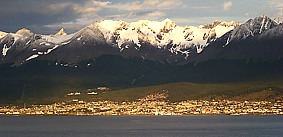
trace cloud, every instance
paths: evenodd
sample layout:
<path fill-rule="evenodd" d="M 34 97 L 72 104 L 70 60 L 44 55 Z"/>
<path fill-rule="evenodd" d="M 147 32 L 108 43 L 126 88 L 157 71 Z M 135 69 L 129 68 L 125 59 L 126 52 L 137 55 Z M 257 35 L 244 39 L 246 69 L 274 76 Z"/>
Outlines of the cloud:
<path fill-rule="evenodd" d="M 232 7 L 233 4 L 230 0 L 229 2 L 225 2 L 223 3 L 223 7 L 224 11 L 226 11 L 230 10 L 231 6 Z"/>
<path fill-rule="evenodd" d="M 119 10 L 132 11 L 136 11 L 148 9 L 152 9 L 150 10 L 156 9 L 160 10 L 165 9 L 175 8 L 182 5 L 183 3 L 184 5 L 183 0 L 148 0 L 140 1 L 142 0 L 138 0 L 136 1 L 125 3 L 111 4 L 113 5 L 108 6 L 108 8 L 114 8 Z"/>
<path fill-rule="evenodd" d="M 26 1 L 18 0 L 13 0 L 11 1 L 5 1 L 5 4 L 0 4 L 0 17 L 1 19 L 0 24 L 1 30 L 10 32 L 14 32 L 19 29 L 24 27 L 29 28 L 33 28 L 36 32 L 34 33 L 45 33 L 44 27 L 45 29 L 48 25 L 61 26 L 59 25 L 67 22 L 71 22 L 74 24 L 82 25 L 91 22 L 99 16 L 99 12 L 107 6 L 111 4 L 111 2 L 104 0 L 79 0 L 81 1 L 73 0 L 47 0 L 49 1 L 43 0 L 24 0 Z M 42 31 L 39 30 L 43 27 Z M 92 19 L 90 22 L 90 17 Z M 50 29 L 53 29 L 51 26 Z M 55 29 L 59 28 L 54 28 Z"/>
<path fill-rule="evenodd" d="M 52 12 L 56 11 L 60 12 L 64 10 L 69 8 L 70 9 L 75 13 L 79 14 L 83 14 L 96 12 L 101 10 L 101 9 L 111 3 L 109 2 L 104 2 L 93 0 L 95 1 L 89 1 L 82 5 L 80 4 L 70 2 L 58 3 L 51 4 L 48 6 L 48 10 L 50 10 Z"/>
<path fill-rule="evenodd" d="M 271 0 L 269 1 L 271 6 L 276 8 L 281 11 L 283 10 L 283 4 L 282 0 Z"/>
<path fill-rule="evenodd" d="M 139 1 L 132 1 L 134 2 L 124 3 L 120 3 L 108 6 L 108 8 L 114 8 L 120 10 L 135 11 L 144 9 L 144 8 L 141 2 Z"/>
<path fill-rule="evenodd" d="M 155 7 L 161 9 L 159 8 L 163 9 L 174 8 L 183 4 L 184 4 L 182 0 L 145 0 L 143 4 L 145 5 L 143 6 Z"/>
<path fill-rule="evenodd" d="M 132 20 L 139 19 L 137 20 L 144 19 L 151 19 L 149 18 L 158 19 L 159 17 L 163 17 L 167 15 L 165 12 L 155 11 L 150 11 L 148 12 L 141 12 L 135 13 L 137 12 L 132 12 L 125 14 L 118 14 L 114 15 L 106 16 L 107 19 L 116 20 L 121 20 L 125 19 L 130 20 L 128 19 Z"/>
<path fill-rule="evenodd" d="M 275 16 L 283 17 L 283 4 L 282 0 L 270 0 L 269 3 L 272 9 L 273 7 L 277 9 L 277 15 Z"/>
<path fill-rule="evenodd" d="M 105 16 L 104 18 L 108 19 L 117 20 L 121 20 L 134 21 L 142 19 L 151 20 L 163 20 L 165 16 L 167 16 L 166 12 L 168 12 L 168 10 L 175 9 L 185 5 L 185 3 L 181 0 L 136 0 L 134 1 L 129 1 L 122 3 L 112 3 L 109 5 L 107 5 L 106 9 L 113 10 L 115 10 L 117 14 L 113 14 Z"/>
<path fill-rule="evenodd" d="M 145 16 L 150 17 L 162 17 L 166 16 L 166 13 L 158 11 L 153 11 L 155 12 L 151 12 L 145 15 Z"/>

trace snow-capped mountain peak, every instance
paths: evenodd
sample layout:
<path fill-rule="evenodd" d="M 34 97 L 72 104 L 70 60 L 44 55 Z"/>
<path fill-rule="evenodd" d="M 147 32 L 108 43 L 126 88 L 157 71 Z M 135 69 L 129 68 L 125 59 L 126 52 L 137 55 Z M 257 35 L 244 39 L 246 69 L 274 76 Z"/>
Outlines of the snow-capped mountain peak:
<path fill-rule="evenodd" d="M 278 24 L 283 23 L 283 17 L 278 17 L 273 20 L 278 23 Z"/>
<path fill-rule="evenodd" d="M 264 15 L 262 15 L 262 16 L 254 18 L 255 19 L 251 19 L 245 23 L 246 26 L 252 31 L 253 31 L 254 34 L 256 34 L 264 32 L 264 31 L 269 29 L 273 27 L 278 25 L 275 21 L 271 19 Z"/>
<path fill-rule="evenodd" d="M 0 39 L 6 36 L 8 33 L 0 31 Z"/>
<path fill-rule="evenodd" d="M 64 29 L 65 28 L 61 28 L 55 35 L 56 36 L 68 35 L 67 34 Z"/>
<path fill-rule="evenodd" d="M 201 28 L 212 29 L 218 26 L 228 27 L 232 27 L 230 26 L 235 27 L 240 25 L 240 23 L 239 22 L 231 21 L 232 22 L 227 22 L 219 20 L 215 20 L 213 23 L 205 25 L 202 25 L 200 26 Z"/>
<path fill-rule="evenodd" d="M 131 22 L 108 20 L 104 20 L 96 22 L 73 34 L 67 35 L 63 28 L 55 35 L 41 35 L 32 33 L 30 30 L 24 29 L 19 30 L 16 34 L 10 33 L 1 40 L 0 44 L 2 51 L 2 60 L 7 61 L 16 56 L 18 56 L 13 54 L 23 53 L 22 56 L 15 61 L 17 65 L 38 58 L 43 59 L 52 53 L 59 56 L 60 52 L 64 50 L 73 52 L 74 56 L 69 58 L 60 55 L 60 60 L 68 62 L 75 57 L 76 59 L 73 63 L 80 60 L 88 59 L 88 57 L 97 56 L 105 54 L 110 54 L 139 57 L 145 59 L 153 58 L 153 60 L 159 60 L 171 62 L 175 62 L 175 60 L 189 60 L 199 54 L 212 43 L 222 42 L 218 45 L 225 47 L 233 40 L 244 40 L 250 37 L 252 38 L 263 34 L 273 27 L 278 25 L 275 21 L 265 16 L 261 16 L 250 20 L 243 24 L 234 21 L 228 22 L 217 20 L 210 24 L 198 26 L 179 26 L 169 19 L 161 21 L 140 20 L 136 22 Z M 87 54 L 83 57 L 77 51 L 85 52 L 92 51 L 88 49 L 92 49 L 95 53 L 92 52 Z M 162 54 L 161 59 L 157 56 Z M 96 53 L 100 55 L 92 55 Z"/>
<path fill-rule="evenodd" d="M 223 47 L 224 47 L 230 43 L 231 41 L 236 40 L 241 40 L 246 39 L 250 37 L 254 37 L 274 27 L 278 26 L 278 22 L 277 24 L 275 21 L 264 15 L 257 17 L 253 19 L 250 19 L 246 22 L 237 27 L 230 33 L 226 43 Z"/>
<path fill-rule="evenodd" d="M 215 21 L 212 25 L 208 25 L 200 27 L 188 26 L 178 26 L 171 20 L 167 18 L 165 20 L 158 22 L 159 21 L 140 20 L 136 22 L 132 22 L 130 23 L 123 21 L 104 20 L 93 24 L 88 27 L 97 28 L 103 33 L 105 39 L 108 44 L 121 49 L 121 51 L 125 50 L 129 46 L 124 46 L 132 43 L 138 47 L 135 48 L 140 48 L 143 42 L 148 43 L 157 48 L 163 48 L 169 45 L 173 45 L 169 50 L 173 53 L 180 53 L 188 56 L 190 51 L 183 51 L 188 48 L 195 49 L 198 54 L 212 41 L 220 37 L 227 32 L 235 28 L 240 23 L 234 22 L 229 22 Z"/>
<path fill-rule="evenodd" d="M 25 28 L 21 28 L 23 29 L 18 30 L 15 34 L 21 35 L 27 37 L 33 35 L 33 34 L 34 33 L 29 30 Z"/>

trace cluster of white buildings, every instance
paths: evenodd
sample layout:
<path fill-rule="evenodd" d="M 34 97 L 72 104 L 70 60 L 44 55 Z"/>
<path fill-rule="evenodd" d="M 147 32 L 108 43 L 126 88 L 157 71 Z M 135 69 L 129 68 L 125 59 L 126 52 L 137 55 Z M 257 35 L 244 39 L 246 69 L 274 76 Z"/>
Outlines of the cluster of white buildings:
<path fill-rule="evenodd" d="M 221 100 L 217 101 L 195 100 L 191 100 L 179 102 L 170 102 L 165 99 L 169 96 L 165 93 L 158 93 L 153 95 L 149 95 L 137 101 L 127 102 L 98 101 L 92 102 L 87 102 L 80 100 L 51 104 L 52 105 L 33 105 L 28 107 L 6 106 L 0 107 L 0 115 L 283 115 L 283 101 L 277 101 L 273 102 L 265 101 L 247 101 L 239 102 L 241 101 Z"/>

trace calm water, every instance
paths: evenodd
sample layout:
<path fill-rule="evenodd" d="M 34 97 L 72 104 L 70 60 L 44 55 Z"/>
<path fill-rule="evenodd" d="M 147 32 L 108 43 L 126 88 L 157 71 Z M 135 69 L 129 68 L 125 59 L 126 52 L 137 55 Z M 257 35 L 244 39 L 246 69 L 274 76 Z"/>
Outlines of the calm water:
<path fill-rule="evenodd" d="M 151 116 L 124 116 L 110 117 L 106 116 L 92 117 L 61 116 L 55 117 L 49 116 L 45 117 L 35 116 L 26 117 L 0 117 L 0 136 L 7 137 L 19 136 L 22 137 L 36 137 L 40 136 L 57 137 L 77 137 L 96 136 L 100 137 L 117 136 L 125 137 L 129 136 L 162 137 L 176 137 L 181 136 L 185 137 L 192 136 L 204 136 L 219 137 L 238 136 L 240 137 L 245 136 L 249 137 L 270 136 L 278 136 L 282 137 L 283 133 L 283 116 L 157 116 L 159 117 Z"/>

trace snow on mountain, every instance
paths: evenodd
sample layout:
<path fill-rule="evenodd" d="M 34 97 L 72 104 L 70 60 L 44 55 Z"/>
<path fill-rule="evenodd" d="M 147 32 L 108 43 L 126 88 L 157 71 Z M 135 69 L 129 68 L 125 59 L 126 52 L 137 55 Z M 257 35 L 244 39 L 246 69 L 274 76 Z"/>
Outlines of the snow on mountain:
<path fill-rule="evenodd" d="M 64 30 L 60 29 L 61 35 L 44 35 L 36 34 L 32 33 L 29 29 L 24 28 L 19 30 L 15 33 L 10 33 L 5 35 L 7 36 L 2 38 L 0 44 L 2 51 L 2 60 L 6 59 L 11 60 L 9 58 L 12 56 L 16 56 L 19 58 L 15 59 L 11 59 L 15 61 L 17 65 L 22 64 L 22 63 L 39 57 L 42 55 L 47 55 L 60 46 L 67 44 L 69 42 L 68 40 L 72 38 L 75 34 L 67 35 L 63 34 Z M 10 57 L 9 54 L 13 54 Z M 12 51 L 14 52 L 10 52 L 10 50 Z M 16 54 L 18 55 L 13 55 Z"/>
<path fill-rule="evenodd" d="M 65 28 L 61 28 L 55 35 L 56 36 L 68 35 L 67 34 L 64 29 Z"/>
<path fill-rule="evenodd" d="M 0 40 L 0 49 L 2 53 L 2 60 L 18 56 L 15 54 L 22 54 L 22 58 L 18 62 L 20 63 L 32 60 L 38 58 L 46 58 L 54 60 L 59 56 L 61 61 L 64 60 L 71 61 L 76 56 L 78 62 L 91 57 L 95 57 L 106 54 L 114 55 L 121 55 L 127 57 L 136 57 L 146 59 L 150 59 L 163 61 L 169 58 L 172 63 L 175 60 L 189 60 L 189 57 L 194 58 L 212 43 L 224 47 L 228 45 L 233 41 L 241 41 L 246 39 L 251 40 L 265 38 L 270 38 L 281 35 L 282 26 L 273 20 L 265 16 L 260 16 L 241 24 L 237 22 L 225 22 L 217 20 L 210 24 L 197 26 L 177 26 L 172 20 L 168 19 L 159 22 L 157 21 L 142 20 L 130 23 L 123 21 L 104 20 L 96 22 L 73 34 L 66 34 L 63 28 L 55 35 L 41 35 L 32 33 L 30 30 L 22 29 L 14 33 L 10 33 Z M 75 56 L 65 57 L 59 52 L 66 52 L 64 51 L 73 53 Z M 49 57 L 50 53 L 55 56 Z M 81 55 L 83 53 L 86 55 Z"/>
<path fill-rule="evenodd" d="M 2 51 L 2 60 L 5 59 L 10 60 L 9 51 L 18 51 L 11 54 L 23 54 L 18 58 L 16 59 L 18 64 L 38 58 L 44 55 L 47 55 L 59 48 L 66 45 L 71 47 L 74 46 L 81 46 L 95 42 L 104 45 L 108 45 L 113 48 L 118 48 L 119 52 L 129 49 L 138 51 L 141 47 L 146 45 L 150 48 L 154 48 L 154 52 L 166 50 L 172 54 L 181 55 L 187 59 L 192 51 L 200 54 L 204 48 L 211 42 L 220 37 L 227 32 L 235 28 L 240 23 L 234 22 L 228 22 L 216 21 L 211 24 L 198 26 L 199 27 L 189 26 L 177 26 L 171 19 L 166 19 L 160 22 L 156 21 L 142 20 L 130 23 L 123 21 L 104 20 L 96 22 L 73 34 L 66 34 L 63 28 L 54 35 L 46 35 L 34 34 L 29 30 L 24 28 L 14 33 L 9 33 L 8 36 L 2 39 L 0 44 Z M 140 56 L 144 58 L 147 51 L 143 51 Z"/>
<path fill-rule="evenodd" d="M 8 33 L 0 31 L 0 39 L 6 36 Z"/>
<path fill-rule="evenodd" d="M 28 37 L 34 34 L 29 30 L 25 28 L 22 29 L 18 30 L 15 34 L 21 35 L 25 37 Z"/>
<path fill-rule="evenodd" d="M 278 17 L 273 20 L 278 23 L 278 24 L 283 23 L 283 17 Z"/>
<path fill-rule="evenodd" d="M 4 58 L 7 54 L 8 50 L 10 50 L 11 47 L 8 47 L 5 43 L 2 50 L 2 54 Z"/>
<path fill-rule="evenodd" d="M 133 42 L 139 49 L 142 45 L 140 44 L 143 42 L 148 42 L 153 46 L 159 48 L 163 48 L 169 45 L 176 45 L 169 49 L 172 53 L 181 53 L 189 55 L 189 51 L 184 51 L 184 49 L 191 48 L 196 48 L 198 54 L 212 41 L 220 37 L 227 32 L 235 28 L 240 23 L 232 22 L 223 22 L 219 21 L 215 22 L 211 25 L 195 27 L 191 26 L 177 26 L 173 21 L 169 19 L 165 19 L 164 21 L 158 22 L 157 21 L 141 20 L 137 22 L 128 23 L 123 21 L 104 20 L 93 24 L 89 27 L 99 28 L 103 33 L 107 43 L 113 46 L 117 46 L 122 51 L 125 49 L 121 46 L 126 43 Z M 213 27 L 206 27 L 211 26 Z"/>
<path fill-rule="evenodd" d="M 278 23 L 271 19 L 266 16 L 262 15 L 262 16 L 254 18 L 249 20 L 245 23 L 237 27 L 230 33 L 226 43 L 224 46 L 224 47 L 228 45 L 232 40 L 242 40 L 246 39 L 250 37 L 254 37 L 260 34 L 261 34 L 266 31 L 269 30 L 274 27 L 278 26 Z"/>
<path fill-rule="evenodd" d="M 69 34 L 71 35 L 57 35 L 59 36 L 51 35 L 42 35 L 42 39 L 46 41 L 47 45 L 48 43 L 59 44 L 69 40 L 70 39 L 75 35 L 73 34 Z"/>

